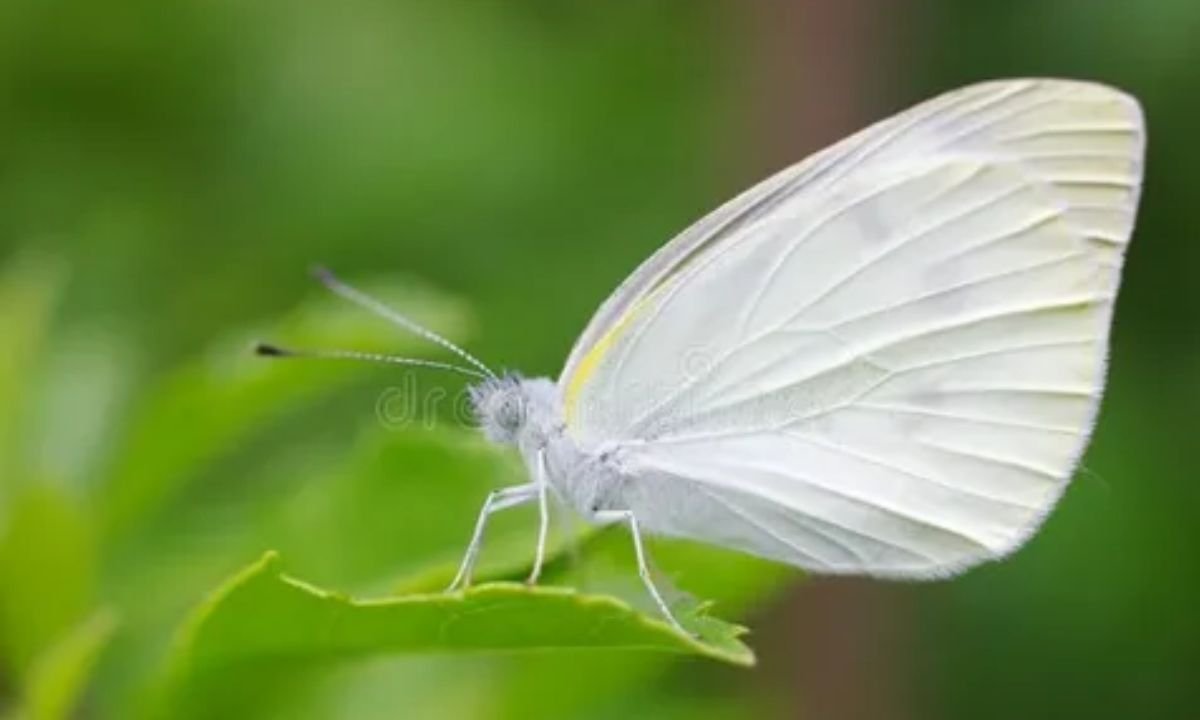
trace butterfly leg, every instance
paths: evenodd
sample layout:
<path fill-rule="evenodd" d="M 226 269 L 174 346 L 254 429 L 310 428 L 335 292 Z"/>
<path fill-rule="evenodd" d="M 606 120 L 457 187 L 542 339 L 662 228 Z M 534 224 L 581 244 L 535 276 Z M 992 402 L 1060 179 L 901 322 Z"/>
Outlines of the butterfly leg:
<path fill-rule="evenodd" d="M 539 526 L 534 561 L 530 574 L 526 581 L 527 585 L 535 585 L 539 578 L 544 562 L 549 523 L 549 513 L 547 491 L 548 485 L 543 451 L 538 453 L 537 462 L 537 475 L 535 484 L 537 488 L 537 500 L 539 508 Z"/>
<path fill-rule="evenodd" d="M 491 492 L 485 501 L 479 515 L 469 544 L 457 574 L 447 590 L 448 592 L 469 586 L 473 569 L 478 555 L 487 521 L 492 513 L 526 503 L 534 499 L 539 492 L 537 482 L 523 485 L 513 486 Z"/>
<path fill-rule="evenodd" d="M 594 517 L 599 523 L 618 522 L 627 522 L 632 536 L 639 576 L 661 612 L 675 629 L 688 635 L 692 634 L 682 626 L 674 616 L 652 579 L 647 561 L 642 538 L 638 522 L 632 511 L 626 510 L 608 510 L 597 512 Z"/>

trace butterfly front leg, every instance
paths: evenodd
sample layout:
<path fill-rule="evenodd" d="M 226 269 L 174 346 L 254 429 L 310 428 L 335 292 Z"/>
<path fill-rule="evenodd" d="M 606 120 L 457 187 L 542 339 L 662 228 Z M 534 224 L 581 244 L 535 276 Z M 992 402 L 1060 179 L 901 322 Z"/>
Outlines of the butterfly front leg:
<path fill-rule="evenodd" d="M 533 565 L 526 581 L 527 585 L 535 585 L 539 578 L 544 562 L 549 525 L 548 490 L 548 480 L 545 462 L 545 450 L 538 452 L 536 465 L 537 469 L 535 482 L 536 490 L 536 496 L 539 508 L 539 525 Z"/>
<path fill-rule="evenodd" d="M 626 522 L 630 530 L 633 542 L 639 576 L 661 612 L 674 628 L 685 634 L 693 634 L 684 628 L 675 617 L 653 581 L 650 571 L 638 522 L 633 512 L 629 510 L 598 510 L 593 516 L 595 521 L 602 524 L 620 522 Z"/>
<path fill-rule="evenodd" d="M 487 521 L 490 515 L 501 510 L 521 505 L 531 501 L 538 496 L 540 492 L 544 493 L 544 483 L 535 482 L 527 484 L 509 487 L 493 491 L 488 496 L 481 509 L 469 544 L 457 574 L 447 589 L 447 593 L 470 585 L 471 576 L 480 548 Z"/>

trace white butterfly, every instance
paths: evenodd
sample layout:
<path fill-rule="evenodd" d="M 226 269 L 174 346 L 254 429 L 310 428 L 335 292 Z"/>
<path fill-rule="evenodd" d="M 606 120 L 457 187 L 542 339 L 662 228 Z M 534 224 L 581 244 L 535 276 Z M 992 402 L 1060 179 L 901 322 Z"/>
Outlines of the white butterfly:
<path fill-rule="evenodd" d="M 530 483 L 496 491 L 486 499 L 453 589 L 468 584 L 489 514 L 535 501 L 542 514 L 531 579 L 537 580 L 544 554 L 550 490 L 596 523 L 627 523 L 643 580 L 666 618 L 679 626 L 647 573 L 642 532 L 702 541 L 824 573 L 920 578 L 948 576 L 1012 552 L 1033 533 L 1067 486 L 1094 425 L 1103 386 L 1111 314 L 1139 195 L 1145 142 L 1142 114 L 1134 98 L 1099 84 L 1060 80 L 1012 80 L 982 83 L 951 92 L 880 122 L 760 183 L 693 225 L 644 262 L 600 308 L 577 342 L 558 381 L 496 375 L 475 358 L 328 276 L 331 288 L 454 350 L 476 369 L 455 368 L 484 379 L 471 389 L 475 412 L 488 438 L 518 448 L 531 474 Z"/>

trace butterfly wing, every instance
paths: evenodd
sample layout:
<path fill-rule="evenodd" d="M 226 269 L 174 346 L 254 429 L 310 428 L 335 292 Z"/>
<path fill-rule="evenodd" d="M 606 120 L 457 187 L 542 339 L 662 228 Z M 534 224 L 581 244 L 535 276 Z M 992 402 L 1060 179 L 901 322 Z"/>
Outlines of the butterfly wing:
<path fill-rule="evenodd" d="M 876 125 L 757 186 L 690 229 L 649 260 L 600 312 L 560 380 L 569 432 L 585 446 L 611 448 L 631 479 L 624 496 L 647 530 L 719 544 L 821 571 L 921 577 L 947 573 L 1011 551 L 1030 534 L 1064 489 L 1087 441 L 1101 394 L 1113 302 L 1137 204 L 1144 142 L 1140 109 L 1130 97 L 1104 86 L 1070 81 L 1032 80 L 988 82 L 949 93 Z"/>

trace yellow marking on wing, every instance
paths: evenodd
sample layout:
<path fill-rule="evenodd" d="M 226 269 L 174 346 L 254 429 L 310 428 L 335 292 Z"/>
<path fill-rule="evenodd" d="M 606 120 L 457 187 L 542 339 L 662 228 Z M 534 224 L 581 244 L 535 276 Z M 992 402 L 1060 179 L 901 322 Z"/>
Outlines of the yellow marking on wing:
<path fill-rule="evenodd" d="M 655 298 L 666 284 L 664 283 L 655 288 L 629 308 L 580 360 L 573 375 L 569 378 L 564 395 L 564 413 L 567 424 L 572 424 L 576 418 L 578 399 L 584 385 L 596 371 L 601 363 L 617 342 L 629 329 L 635 320 L 649 305 L 651 300 Z"/>

